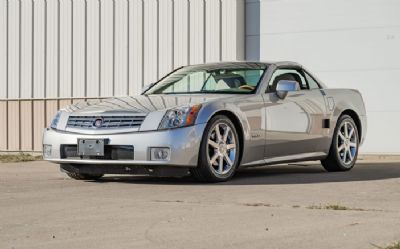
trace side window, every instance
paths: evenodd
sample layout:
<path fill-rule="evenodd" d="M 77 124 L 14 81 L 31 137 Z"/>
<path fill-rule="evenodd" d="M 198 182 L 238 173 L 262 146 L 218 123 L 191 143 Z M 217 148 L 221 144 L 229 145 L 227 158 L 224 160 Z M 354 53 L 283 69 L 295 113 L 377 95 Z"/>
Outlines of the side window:
<path fill-rule="evenodd" d="M 308 83 L 310 89 L 319 89 L 320 87 L 318 83 L 306 72 L 304 72 L 304 74 Z"/>
<path fill-rule="evenodd" d="M 273 74 L 267 88 L 267 92 L 274 92 L 276 91 L 276 87 L 279 81 L 282 80 L 289 80 L 296 81 L 300 84 L 300 88 L 303 90 L 308 89 L 307 83 L 306 80 L 303 75 L 298 72 L 297 70 L 293 69 L 277 69 Z"/>
<path fill-rule="evenodd" d="M 253 91 L 257 86 L 264 72 L 263 70 L 255 69 L 237 69 L 232 70 L 220 70 L 216 72 L 211 73 L 211 78 L 210 76 L 204 86 L 204 89 L 213 91 L 224 90 L 233 90 L 241 92 L 246 92 Z"/>

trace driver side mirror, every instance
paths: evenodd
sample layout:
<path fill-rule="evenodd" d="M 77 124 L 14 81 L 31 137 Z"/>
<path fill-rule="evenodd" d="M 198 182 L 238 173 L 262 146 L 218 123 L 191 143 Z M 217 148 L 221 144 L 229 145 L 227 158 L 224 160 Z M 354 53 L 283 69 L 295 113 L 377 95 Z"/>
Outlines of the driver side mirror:
<path fill-rule="evenodd" d="M 276 90 L 276 95 L 281 99 L 285 99 L 288 93 L 289 92 L 294 91 L 298 91 L 300 88 L 300 86 L 298 82 L 297 81 L 285 80 L 281 80 L 277 83 Z"/>

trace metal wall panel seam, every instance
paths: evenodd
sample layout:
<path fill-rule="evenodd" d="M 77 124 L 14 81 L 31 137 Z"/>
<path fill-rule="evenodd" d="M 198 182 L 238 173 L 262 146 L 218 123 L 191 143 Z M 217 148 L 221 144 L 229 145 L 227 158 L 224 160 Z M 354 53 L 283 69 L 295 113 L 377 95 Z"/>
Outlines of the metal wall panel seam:
<path fill-rule="evenodd" d="M 187 33 L 187 63 L 185 64 L 189 65 L 190 63 L 190 0 L 187 0 Z M 191 79 L 189 76 L 187 87 L 188 87 L 188 91 L 190 91 L 190 85 L 191 87 L 190 80 Z"/>
<path fill-rule="evenodd" d="M 38 110 L 33 107 L 35 107 L 34 104 L 35 106 L 35 101 L 32 101 L 32 115 L 33 119 L 32 128 L 32 150 L 36 149 L 35 148 L 35 141 L 36 137 L 35 130 L 35 118 L 33 117 L 36 117 L 36 113 Z"/>
<path fill-rule="evenodd" d="M 112 85 L 112 94 L 114 97 L 115 93 L 115 37 L 116 35 L 115 28 L 116 30 L 115 25 L 116 21 L 115 20 L 115 0 L 113 0 L 112 3 L 113 3 L 113 7 L 112 11 L 113 15 L 113 29 L 112 34 L 113 32 L 113 37 L 112 42 L 113 40 L 112 51 Z"/>
<path fill-rule="evenodd" d="M 160 76 L 159 73 L 159 0 L 156 0 L 156 11 L 157 15 L 156 26 L 156 40 L 157 40 L 156 45 L 157 49 L 156 47 L 156 70 L 157 80 L 158 80 Z"/>
<path fill-rule="evenodd" d="M 84 56 L 84 93 L 84 97 L 88 96 L 87 95 L 88 82 L 87 73 L 87 0 L 85 0 L 84 3 L 85 16 L 84 19 L 84 51 L 85 49 Z"/>
<path fill-rule="evenodd" d="M 57 0 L 57 97 L 61 96 L 60 95 L 60 0 Z"/>
<path fill-rule="evenodd" d="M 35 2 L 34 0 L 30 0 L 32 1 L 32 22 L 31 26 L 32 30 L 32 41 L 31 50 L 32 56 L 31 61 L 32 59 L 31 66 L 31 98 L 34 98 L 34 90 L 35 84 L 34 86 L 35 80 L 34 81 L 35 72 L 34 67 L 35 55 L 34 51 L 35 51 L 34 47 L 35 43 L 35 38 L 34 40 L 35 34 L 34 22 L 35 14 Z"/>
<path fill-rule="evenodd" d="M 247 6 L 247 2 L 244 2 L 243 5 L 244 10 L 243 11 L 243 19 L 245 23 L 244 22 L 243 29 L 243 36 L 244 36 L 243 40 L 243 44 L 244 54 L 242 55 L 243 57 L 242 59 L 246 60 L 248 58 L 247 54 L 247 27 L 246 23 L 248 22 L 247 17 L 247 12 L 246 10 Z M 245 0 L 247 1 L 249 0 Z"/>
<path fill-rule="evenodd" d="M 7 100 L 9 96 L 8 92 L 9 90 L 9 86 L 9 0 L 6 0 L 6 90 L 5 95 Z M 8 132 L 7 133 L 8 135 Z"/>
<path fill-rule="evenodd" d="M 44 6 L 44 26 L 45 24 L 44 31 L 44 38 L 45 36 L 44 43 L 44 89 L 43 87 L 44 92 L 44 96 L 46 99 L 47 95 L 46 93 L 47 83 L 47 0 L 44 0 L 45 5 Z M 45 100 L 44 105 L 44 110 L 45 114 L 47 113 L 47 103 Z M 46 115 L 44 115 L 44 122 L 46 125 L 47 119 Z"/>
<path fill-rule="evenodd" d="M 175 53 L 174 49 L 175 37 L 175 2 L 174 0 L 170 0 L 172 1 L 172 16 L 171 14 L 172 22 L 172 32 L 171 30 L 172 35 L 172 39 L 171 46 L 172 46 L 171 51 L 172 49 L 171 58 L 171 62 L 172 70 L 175 69 Z"/>
<path fill-rule="evenodd" d="M 21 43 L 22 25 L 22 15 L 21 17 L 22 12 L 21 11 L 22 7 L 21 0 L 19 0 L 19 22 L 18 26 L 19 30 L 18 29 L 19 35 L 19 45 L 18 43 L 19 49 L 19 55 L 18 53 L 19 58 L 18 67 L 19 80 L 19 84 L 18 95 L 20 99 L 21 97 L 21 57 L 22 59 L 21 52 L 22 51 L 21 47 L 22 41 Z M 22 140 L 21 135 L 21 111 L 21 101 L 18 101 L 18 134 L 19 132 L 18 141 L 18 149 L 20 150 L 22 149 L 21 144 Z"/>
<path fill-rule="evenodd" d="M 99 76 L 98 74 L 99 80 L 98 95 L 100 98 L 101 94 L 102 79 L 101 76 L 101 62 L 102 64 L 101 56 L 102 58 L 101 49 L 101 35 L 102 35 L 101 31 L 102 21 L 101 23 L 102 18 L 101 11 L 102 10 L 101 6 L 102 0 L 98 0 L 99 6 L 99 38 L 98 36 L 99 42 L 99 57 L 98 72 Z"/>
<path fill-rule="evenodd" d="M 45 114 L 43 118 L 44 118 L 44 124 L 48 123 L 47 122 L 47 114 L 46 116 L 47 112 L 47 101 L 44 101 L 44 112 Z"/>
<path fill-rule="evenodd" d="M 35 22 L 34 23 L 35 17 L 35 1 L 33 0 L 31 0 L 32 4 L 32 22 L 31 26 L 32 30 L 32 41 L 31 50 L 32 56 L 31 61 L 32 59 L 31 66 L 31 97 L 33 100 L 34 96 L 34 92 L 35 82 L 34 78 L 35 74 L 34 70 L 35 52 L 34 54 L 35 48 L 34 50 L 35 42 L 35 38 L 34 40 L 35 34 L 35 30 L 34 26 Z M 34 133 L 34 120 L 35 114 L 34 110 L 33 101 L 31 101 L 32 124 L 31 129 L 31 145 L 32 151 L 34 148 L 34 141 L 35 137 Z"/>
<path fill-rule="evenodd" d="M 74 24 L 74 0 L 71 0 L 71 79 L 71 91 L 70 96 L 73 97 L 74 95 L 73 91 L 74 89 L 73 79 L 74 73 L 73 61 L 74 61 Z"/>
<path fill-rule="evenodd" d="M 130 21 L 129 23 L 130 17 L 130 2 L 131 1 L 127 0 L 127 84 L 127 90 L 126 94 L 129 95 L 130 87 L 130 83 L 129 85 L 130 79 L 130 75 L 129 73 L 130 65 L 129 61 L 130 63 Z"/>
<path fill-rule="evenodd" d="M 47 89 L 47 62 L 48 64 L 47 55 L 47 41 L 48 37 L 47 36 L 47 30 L 48 26 L 47 21 L 47 0 L 44 0 L 44 38 L 44 84 L 43 93 L 45 98 L 47 95 L 46 91 Z"/>
<path fill-rule="evenodd" d="M 203 0 L 203 35 L 204 33 L 203 38 L 203 63 L 206 63 L 206 47 L 207 49 L 206 43 L 207 45 L 206 40 L 206 4 L 207 0 Z"/>
<path fill-rule="evenodd" d="M 34 105 L 33 107 L 34 103 L 33 101 L 30 102 L 32 117 L 31 133 L 31 149 L 34 150 L 34 141 L 35 137 L 34 132 L 35 134 L 34 129 L 34 119 L 35 115 L 33 114 L 35 114 Z"/>
<path fill-rule="evenodd" d="M 141 61 L 142 59 L 142 64 L 141 71 L 142 69 L 141 78 L 141 83 L 140 83 L 143 89 L 144 83 L 144 51 L 144 36 L 145 28 L 144 7 L 144 0 L 142 0 L 142 28 L 141 32 L 142 42 L 142 56 Z"/>
<path fill-rule="evenodd" d="M 222 27 L 223 29 L 222 24 L 222 0 L 219 0 L 219 60 L 222 61 Z"/>
<path fill-rule="evenodd" d="M 18 55 L 19 59 L 18 60 L 18 86 L 19 84 L 18 95 L 20 99 L 21 97 L 21 58 L 22 58 L 21 54 L 22 48 L 21 50 L 22 43 L 21 39 L 22 29 L 22 20 L 21 13 L 22 15 L 21 8 L 21 0 L 19 0 L 19 14 L 18 33 L 19 31 L 18 48 L 19 52 Z"/>
<path fill-rule="evenodd" d="M 18 137 L 18 149 L 21 150 L 22 148 L 22 139 L 21 132 L 22 134 L 21 121 L 21 117 L 22 119 L 21 112 L 21 102 L 19 99 L 18 104 L 18 134 L 19 132 Z"/>
<path fill-rule="evenodd" d="M 188 11 L 187 18 L 188 18 L 187 23 L 188 21 L 187 30 L 187 39 L 188 43 L 187 50 L 187 65 L 191 64 L 190 63 L 190 46 L 191 48 L 190 44 L 191 40 L 190 39 L 190 16 L 191 18 L 190 13 L 191 13 L 190 10 L 190 0 L 187 0 L 187 13 Z M 189 80 L 190 82 L 190 77 Z M 189 85 L 190 87 L 190 84 Z"/>
<path fill-rule="evenodd" d="M 6 121 L 5 123 L 6 127 L 6 150 L 10 149 L 9 148 L 9 132 L 8 117 L 8 101 L 6 101 L 6 113 L 5 111 Z"/>
<path fill-rule="evenodd" d="M 6 94 L 6 99 L 8 99 L 8 94 L 9 76 L 9 67 L 8 63 L 9 59 L 9 0 L 6 0 Z M 6 146 L 7 151 L 9 148 L 9 134 L 8 115 L 8 101 L 6 101 Z"/>

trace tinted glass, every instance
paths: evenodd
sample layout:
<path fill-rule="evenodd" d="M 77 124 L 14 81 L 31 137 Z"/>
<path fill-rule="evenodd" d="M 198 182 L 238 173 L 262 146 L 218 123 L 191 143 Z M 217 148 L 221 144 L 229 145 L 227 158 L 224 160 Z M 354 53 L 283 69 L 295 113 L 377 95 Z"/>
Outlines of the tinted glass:
<path fill-rule="evenodd" d="M 267 67 L 265 64 L 255 63 L 239 63 L 237 64 L 225 64 L 210 66 L 204 65 L 187 67 L 179 70 L 164 78 L 148 91 L 146 94 L 174 94 L 197 93 L 253 93 L 258 86 L 261 78 Z"/>
<path fill-rule="evenodd" d="M 318 84 L 308 73 L 304 72 L 306 78 L 309 85 L 309 88 L 312 89 L 318 89 L 320 88 Z"/>

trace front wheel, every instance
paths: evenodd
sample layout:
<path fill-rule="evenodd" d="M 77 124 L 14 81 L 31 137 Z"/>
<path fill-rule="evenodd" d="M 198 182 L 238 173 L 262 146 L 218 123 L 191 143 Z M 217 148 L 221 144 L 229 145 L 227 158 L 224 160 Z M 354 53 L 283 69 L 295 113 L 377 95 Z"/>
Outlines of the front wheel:
<path fill-rule="evenodd" d="M 359 141 L 358 130 L 356 125 L 354 121 L 349 115 L 344 115 L 339 118 L 334 133 L 330 150 L 329 154 L 327 158 L 321 161 L 324 168 L 328 171 L 347 171 L 353 168 L 357 159 L 358 153 Z"/>
<path fill-rule="evenodd" d="M 204 131 L 202 139 L 197 167 L 191 170 L 191 173 L 197 180 L 209 182 L 220 182 L 229 180 L 234 174 L 239 163 L 239 156 L 240 150 L 238 134 L 234 125 L 228 117 L 221 115 L 217 115 L 210 120 Z"/>

